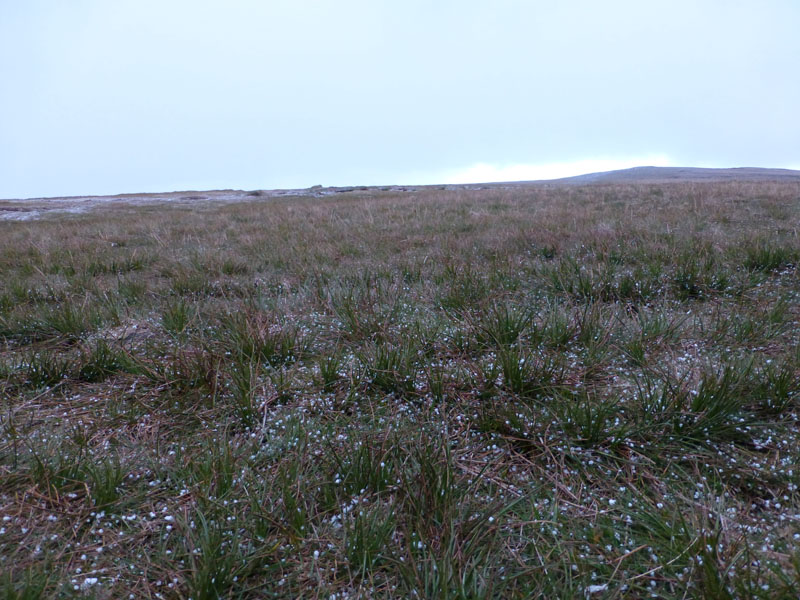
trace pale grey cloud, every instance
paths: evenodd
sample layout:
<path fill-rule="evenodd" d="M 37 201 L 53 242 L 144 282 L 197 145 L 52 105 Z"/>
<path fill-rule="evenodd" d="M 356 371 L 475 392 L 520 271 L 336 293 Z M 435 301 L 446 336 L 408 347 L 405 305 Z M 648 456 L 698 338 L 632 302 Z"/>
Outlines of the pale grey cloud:
<path fill-rule="evenodd" d="M 439 2 L 196 0 L 151 1 L 31 0 L 0 7 L 0 70 L 4 93 L 0 95 L 0 197 L 225 187 L 245 188 L 331 184 L 411 183 L 487 173 L 537 172 L 548 165 L 586 165 L 603 160 L 620 164 L 656 156 L 671 164 L 714 166 L 791 166 L 800 164 L 799 81 L 796 62 L 800 52 L 800 4 L 792 0 L 740 1 L 496 1 L 444 0 Z"/>

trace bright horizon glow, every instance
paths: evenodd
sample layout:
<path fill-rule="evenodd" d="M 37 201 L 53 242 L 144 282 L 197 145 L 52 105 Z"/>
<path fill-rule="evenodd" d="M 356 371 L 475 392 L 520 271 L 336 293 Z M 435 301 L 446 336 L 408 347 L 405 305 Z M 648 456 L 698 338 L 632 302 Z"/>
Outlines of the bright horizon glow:
<path fill-rule="evenodd" d="M 466 184 L 549 180 L 600 172 L 619 170 L 642 166 L 655 166 L 659 167 L 678 166 L 666 156 L 657 155 L 639 158 L 618 159 L 610 158 L 580 160 L 569 162 L 558 162 L 542 164 L 516 164 L 500 166 L 484 163 L 480 163 L 464 169 L 459 169 L 443 173 L 438 181 L 431 179 L 425 183 L 434 184 Z"/>

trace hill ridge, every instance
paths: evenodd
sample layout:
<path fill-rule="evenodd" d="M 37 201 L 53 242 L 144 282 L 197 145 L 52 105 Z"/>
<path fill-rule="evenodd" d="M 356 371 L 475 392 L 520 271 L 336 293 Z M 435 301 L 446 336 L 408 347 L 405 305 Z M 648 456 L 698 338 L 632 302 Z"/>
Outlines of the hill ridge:
<path fill-rule="evenodd" d="M 718 168 L 638 166 L 633 168 L 584 174 L 570 177 L 549 180 L 550 183 L 567 183 L 578 184 L 601 183 L 648 182 L 654 183 L 688 181 L 731 181 L 735 180 L 756 181 L 800 181 L 800 170 L 777 168 L 745 167 Z"/>

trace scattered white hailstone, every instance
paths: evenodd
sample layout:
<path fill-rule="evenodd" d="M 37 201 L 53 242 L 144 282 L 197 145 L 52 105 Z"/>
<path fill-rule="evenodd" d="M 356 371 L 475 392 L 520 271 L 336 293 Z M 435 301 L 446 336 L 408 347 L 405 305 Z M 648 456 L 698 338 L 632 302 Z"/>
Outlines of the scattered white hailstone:
<path fill-rule="evenodd" d="M 81 588 L 85 589 L 97 584 L 98 582 L 98 578 L 94 577 L 87 577 L 83 582 L 81 585 Z"/>
<path fill-rule="evenodd" d="M 608 584 L 602 584 L 600 585 L 591 585 L 586 588 L 585 591 L 587 597 L 594 594 L 606 591 L 608 588 Z"/>

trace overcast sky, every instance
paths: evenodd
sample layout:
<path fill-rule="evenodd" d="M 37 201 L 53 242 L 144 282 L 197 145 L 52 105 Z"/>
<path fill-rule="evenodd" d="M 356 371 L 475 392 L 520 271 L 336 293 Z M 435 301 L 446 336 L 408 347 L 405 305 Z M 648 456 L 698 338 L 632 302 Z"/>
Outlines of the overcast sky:
<path fill-rule="evenodd" d="M 0 198 L 228 188 L 245 189 L 331 185 L 456 182 L 544 178 L 644 164 L 703 166 L 766 166 L 800 168 L 800 2 L 796 0 L 725 1 L 435 0 L 207 0 L 0 0 Z"/>

